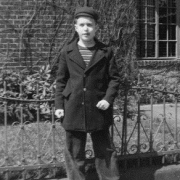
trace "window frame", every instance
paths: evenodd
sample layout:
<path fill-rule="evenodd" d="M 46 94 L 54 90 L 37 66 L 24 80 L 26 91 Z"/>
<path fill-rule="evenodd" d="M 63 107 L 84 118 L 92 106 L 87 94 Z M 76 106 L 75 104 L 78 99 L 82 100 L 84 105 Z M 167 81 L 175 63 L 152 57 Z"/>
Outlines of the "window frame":
<path fill-rule="evenodd" d="M 160 43 L 159 36 L 159 13 L 158 2 L 159 1 L 155 0 L 155 41 L 155 56 L 153 57 L 139 57 L 138 55 L 138 60 L 169 60 L 173 61 L 174 60 L 180 60 L 180 1 L 178 0 L 176 0 L 176 41 L 176 45 L 175 56 L 171 57 L 159 57 L 159 41 Z M 140 43 L 142 41 L 138 41 L 137 39 L 137 43 L 139 43 L 139 50 L 141 50 Z M 147 42 L 148 41 L 147 36 L 146 34 L 145 36 L 145 42 Z M 166 40 L 169 41 L 171 40 Z M 147 54 L 147 49 L 146 52 Z M 146 26 L 147 28 L 147 25 Z"/>

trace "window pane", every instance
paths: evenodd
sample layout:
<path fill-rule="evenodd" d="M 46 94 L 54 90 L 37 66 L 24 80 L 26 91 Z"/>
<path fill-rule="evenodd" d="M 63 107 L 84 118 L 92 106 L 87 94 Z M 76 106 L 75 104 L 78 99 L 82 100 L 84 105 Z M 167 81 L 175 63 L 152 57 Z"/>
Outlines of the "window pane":
<path fill-rule="evenodd" d="M 177 42 L 177 34 L 176 30 L 177 22 L 176 17 L 177 19 L 176 12 L 176 4 L 177 0 L 137 0 L 138 4 L 139 22 L 138 28 L 139 26 L 138 33 L 138 46 L 137 44 L 138 55 L 141 57 L 161 57 L 159 58 L 166 57 L 174 57 L 176 56 Z M 155 19 L 156 17 L 156 12 L 158 12 L 157 17 L 159 19 Z M 158 23 L 160 24 L 155 24 Z"/>
<path fill-rule="evenodd" d="M 155 42 L 147 42 L 147 57 L 155 57 Z"/>
<path fill-rule="evenodd" d="M 176 42 L 169 42 L 169 46 L 168 51 L 169 51 L 168 54 L 169 57 L 174 57 L 176 54 Z"/>
<path fill-rule="evenodd" d="M 148 24 L 147 27 L 147 39 L 151 40 L 155 40 L 155 25 L 153 24 Z"/>
<path fill-rule="evenodd" d="M 145 17 L 145 7 L 140 7 L 138 13 L 139 18 L 138 16 L 140 23 L 144 23 L 146 18 Z"/>
<path fill-rule="evenodd" d="M 176 26 L 174 25 L 172 25 L 168 27 L 168 39 L 171 40 L 176 40 Z"/>
<path fill-rule="evenodd" d="M 176 21 L 176 9 L 175 8 L 171 8 L 170 10 L 169 8 L 168 19 L 168 23 L 174 23 L 175 25 Z"/>
<path fill-rule="evenodd" d="M 168 0 L 168 6 L 171 7 L 176 7 L 176 0 Z"/>
<path fill-rule="evenodd" d="M 143 41 L 139 41 L 137 51 L 139 57 L 145 57 L 145 42 Z"/>
<path fill-rule="evenodd" d="M 138 5 L 145 6 L 146 5 L 146 1 L 144 0 L 138 0 Z"/>
<path fill-rule="evenodd" d="M 160 8 L 159 11 L 159 23 L 167 23 L 167 9 L 165 8 Z"/>
<path fill-rule="evenodd" d="M 147 0 L 147 5 L 149 5 L 154 6 L 155 4 L 155 0 Z"/>
<path fill-rule="evenodd" d="M 167 40 L 167 26 L 165 25 L 159 25 L 159 39 L 162 40 Z"/>
<path fill-rule="evenodd" d="M 159 7 L 167 7 L 167 1 L 165 0 L 159 0 Z"/>
<path fill-rule="evenodd" d="M 155 8 L 153 7 L 148 7 L 147 10 L 147 22 L 155 22 Z"/>
<path fill-rule="evenodd" d="M 166 57 L 167 55 L 167 42 L 159 42 L 159 57 Z"/>
<path fill-rule="evenodd" d="M 139 26 L 138 37 L 140 40 L 144 40 L 145 38 L 145 25 L 144 24 L 140 24 Z"/>

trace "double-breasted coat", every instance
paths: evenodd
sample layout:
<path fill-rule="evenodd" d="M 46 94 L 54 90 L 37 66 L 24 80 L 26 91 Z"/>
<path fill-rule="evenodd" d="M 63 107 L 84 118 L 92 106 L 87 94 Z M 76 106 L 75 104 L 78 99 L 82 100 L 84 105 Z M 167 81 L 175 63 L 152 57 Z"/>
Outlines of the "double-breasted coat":
<path fill-rule="evenodd" d="M 65 130 L 70 130 L 90 132 L 98 130 L 106 129 L 112 124 L 113 120 L 113 107 L 112 109 L 113 102 L 118 90 L 119 82 L 119 76 L 116 63 L 114 57 L 112 49 L 104 44 L 96 40 L 96 49 L 87 68 L 78 49 L 77 39 L 69 44 L 64 47 L 59 58 L 59 65 L 57 73 L 56 85 L 55 106 L 56 109 L 64 109 L 65 115 L 63 119 L 62 124 Z M 101 110 L 96 107 L 97 103 L 103 99 L 110 103 L 110 107 L 106 110 Z"/>

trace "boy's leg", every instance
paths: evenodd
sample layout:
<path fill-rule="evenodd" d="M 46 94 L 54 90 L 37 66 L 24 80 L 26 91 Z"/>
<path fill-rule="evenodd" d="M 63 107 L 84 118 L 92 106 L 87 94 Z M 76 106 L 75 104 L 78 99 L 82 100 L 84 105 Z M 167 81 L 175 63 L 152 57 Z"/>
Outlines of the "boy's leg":
<path fill-rule="evenodd" d="M 98 174 L 100 180 L 119 180 L 120 178 L 119 170 L 117 161 L 117 157 L 116 152 L 112 151 L 111 148 L 111 142 L 109 132 L 109 130 L 101 130 L 103 131 L 98 131 L 91 133 L 91 137 L 92 139 L 95 156 L 95 160 L 96 170 Z"/>
<path fill-rule="evenodd" d="M 69 180 L 85 180 L 85 154 L 86 136 L 87 135 L 85 132 L 73 131 L 66 131 L 66 140 L 65 155 L 65 159 L 67 174 Z"/>

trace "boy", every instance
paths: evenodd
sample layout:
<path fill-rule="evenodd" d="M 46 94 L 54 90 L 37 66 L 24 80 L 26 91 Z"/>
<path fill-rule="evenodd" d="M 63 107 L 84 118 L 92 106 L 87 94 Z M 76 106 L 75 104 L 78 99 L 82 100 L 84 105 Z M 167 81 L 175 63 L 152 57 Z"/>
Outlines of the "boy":
<path fill-rule="evenodd" d="M 97 21 L 98 19 L 98 15 L 96 11 L 90 7 L 79 7 L 75 13 L 75 30 L 79 37 L 63 48 L 59 61 L 59 67 L 57 75 L 55 104 L 56 108 L 55 115 L 59 118 L 63 117 L 62 125 L 66 132 L 66 138 L 65 157 L 67 172 L 69 180 L 83 180 L 86 178 L 85 167 L 85 149 L 87 133 L 91 134 L 95 156 L 95 163 L 97 172 L 100 180 L 118 180 L 119 176 L 116 159 L 112 151 L 109 133 L 109 128 L 113 121 L 113 111 L 112 107 L 114 98 L 116 96 L 119 84 L 119 77 L 113 53 L 111 48 L 98 41 L 95 37 L 96 32 L 98 29 Z"/>

